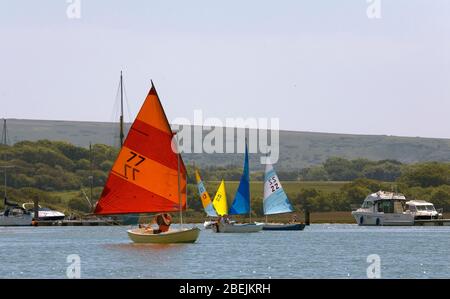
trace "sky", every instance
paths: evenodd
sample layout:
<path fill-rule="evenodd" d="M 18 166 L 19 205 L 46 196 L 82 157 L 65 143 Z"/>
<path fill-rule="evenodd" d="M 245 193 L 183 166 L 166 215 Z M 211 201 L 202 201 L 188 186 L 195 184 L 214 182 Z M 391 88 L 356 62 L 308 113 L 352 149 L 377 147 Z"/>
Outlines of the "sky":
<path fill-rule="evenodd" d="M 201 110 L 204 118 L 265 118 L 279 118 L 280 128 L 286 130 L 340 133 L 432 137 L 450 138 L 450 1 L 446 0 L 302 0 L 269 1 L 265 0 L 228 1 L 194 0 L 145 0 L 140 1 L 80 0 L 80 18 L 68 18 L 67 11 L 69 4 L 67 0 L 0 0 L 0 118 L 96 121 L 117 121 L 117 94 L 120 71 L 123 70 L 126 95 L 126 120 L 133 121 L 153 81 L 170 120 L 181 118 L 194 119 L 194 110 Z M 369 1 L 380 1 L 380 18 L 368 18 Z"/>

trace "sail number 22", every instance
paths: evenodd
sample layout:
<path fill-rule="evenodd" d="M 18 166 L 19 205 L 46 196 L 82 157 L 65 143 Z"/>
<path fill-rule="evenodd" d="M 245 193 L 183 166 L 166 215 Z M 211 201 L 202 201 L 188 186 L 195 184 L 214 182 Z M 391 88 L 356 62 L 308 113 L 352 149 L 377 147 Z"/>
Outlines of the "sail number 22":
<path fill-rule="evenodd" d="M 131 175 L 131 178 L 133 181 L 136 180 L 136 173 L 140 172 L 138 168 L 139 165 L 143 163 L 146 159 L 147 158 L 143 157 L 132 151 L 130 151 L 130 157 L 129 157 L 124 165 L 124 175 L 126 179 L 130 179 L 129 175 Z"/>
<path fill-rule="evenodd" d="M 269 181 L 269 185 L 271 189 L 272 193 L 279 189 L 280 189 L 280 185 L 279 184 L 276 176 L 274 176 L 267 181 Z"/>

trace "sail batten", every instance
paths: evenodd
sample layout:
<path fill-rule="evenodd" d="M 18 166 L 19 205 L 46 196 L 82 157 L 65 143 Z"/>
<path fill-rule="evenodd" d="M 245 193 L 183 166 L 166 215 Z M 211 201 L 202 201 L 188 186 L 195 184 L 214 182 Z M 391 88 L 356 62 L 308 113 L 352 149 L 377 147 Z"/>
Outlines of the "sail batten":
<path fill-rule="evenodd" d="M 286 194 L 272 165 L 269 162 L 266 166 L 265 174 L 264 193 L 264 200 L 263 204 L 264 210 L 264 215 L 269 215 L 287 213 L 293 212 L 294 210 Z"/>
<path fill-rule="evenodd" d="M 179 211 L 180 207 L 178 183 L 178 158 L 180 159 L 181 195 L 181 208 L 186 209 L 186 169 L 181 156 L 173 151 L 173 134 L 155 88 L 153 84 L 138 114 L 133 123 L 110 173 L 99 201 L 96 206 L 95 213 L 102 215 L 137 213 L 149 213 Z"/>

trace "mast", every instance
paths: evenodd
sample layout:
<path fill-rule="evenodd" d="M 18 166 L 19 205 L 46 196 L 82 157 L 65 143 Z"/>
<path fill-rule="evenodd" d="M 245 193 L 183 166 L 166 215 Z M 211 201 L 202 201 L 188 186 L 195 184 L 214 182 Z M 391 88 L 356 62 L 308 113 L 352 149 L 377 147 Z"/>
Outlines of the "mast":
<path fill-rule="evenodd" d="M 123 77 L 122 72 L 121 70 L 120 79 L 120 92 L 121 96 L 120 100 L 121 100 L 120 104 L 121 108 L 120 123 L 120 147 L 124 146 L 123 145 L 124 137 L 124 121 L 123 96 Z"/>
<path fill-rule="evenodd" d="M 1 143 L 3 145 L 8 145 L 8 141 L 7 128 L 7 121 L 4 117 L 3 122 L 2 138 Z"/>
<path fill-rule="evenodd" d="M 93 172 L 93 161 L 92 148 L 92 144 L 90 141 L 89 147 L 90 165 L 90 177 L 89 175 L 90 181 L 90 196 L 91 208 L 93 205 L 92 206 L 93 197 L 93 183 L 94 179 Z"/>
<path fill-rule="evenodd" d="M 7 146 L 8 144 L 7 124 L 7 121 L 5 117 L 3 120 L 3 126 L 2 135 L 1 144 Z M 1 166 L 0 168 L 3 168 L 4 174 L 4 197 L 5 203 L 6 205 L 7 192 L 6 187 L 7 189 L 7 170 L 8 168 L 12 168 L 15 166 L 7 165 L 3 165 L 5 166 Z M 3 159 L 6 161 L 6 156 L 4 155 Z"/>
<path fill-rule="evenodd" d="M 252 212 L 251 200 L 251 196 L 250 179 L 250 173 L 248 174 L 249 176 L 249 220 L 250 224 L 252 220 L 251 214 Z M 248 154 L 247 137 L 245 140 L 246 151 L 247 159 L 249 159 Z"/>
<path fill-rule="evenodd" d="M 177 164 L 178 184 L 178 196 L 179 202 L 180 218 L 180 222 L 181 230 L 183 227 L 182 206 L 181 186 L 181 180 L 180 171 L 181 173 L 180 166 L 180 154 L 178 146 L 178 138 L 177 131 L 173 131 L 175 135 L 176 141 L 177 160 Z M 187 204 L 187 200 L 186 198 L 186 202 Z"/>

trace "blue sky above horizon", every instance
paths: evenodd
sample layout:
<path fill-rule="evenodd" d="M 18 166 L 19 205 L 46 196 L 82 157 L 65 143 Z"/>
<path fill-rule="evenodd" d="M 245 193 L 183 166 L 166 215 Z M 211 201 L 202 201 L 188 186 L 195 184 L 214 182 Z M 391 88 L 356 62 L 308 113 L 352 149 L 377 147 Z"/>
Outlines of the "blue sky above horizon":
<path fill-rule="evenodd" d="M 81 0 L 81 19 L 68 19 L 66 15 L 67 4 L 65 0 L 32 1 L 28 0 L 0 1 L 0 117 L 18 118 L 98 121 L 115 121 L 117 112 L 116 95 L 120 70 L 124 71 L 128 103 L 127 120 L 133 119 L 150 87 L 150 78 L 154 81 L 169 119 L 182 118 L 193 119 L 194 110 L 201 109 L 205 118 L 248 117 L 279 117 L 281 129 L 338 133 L 375 134 L 450 138 L 450 0 L 381 0 L 381 19 L 369 19 L 366 14 L 367 0 L 271 1 L 209 1 L 203 0 L 181 1 L 131 1 Z"/>

